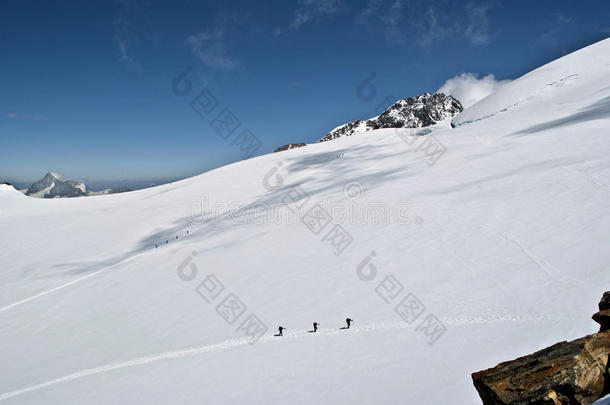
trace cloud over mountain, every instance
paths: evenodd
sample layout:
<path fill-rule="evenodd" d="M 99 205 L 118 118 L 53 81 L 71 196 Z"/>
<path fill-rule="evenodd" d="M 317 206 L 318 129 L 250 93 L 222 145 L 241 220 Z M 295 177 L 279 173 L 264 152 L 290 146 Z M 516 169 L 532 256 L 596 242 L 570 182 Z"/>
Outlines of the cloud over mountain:
<path fill-rule="evenodd" d="M 486 97 L 501 86 L 511 81 L 509 80 L 496 80 L 493 74 L 489 74 L 483 77 L 473 73 L 463 73 L 449 79 L 439 88 L 437 92 L 452 96 L 458 99 L 464 108 L 467 108 Z"/>

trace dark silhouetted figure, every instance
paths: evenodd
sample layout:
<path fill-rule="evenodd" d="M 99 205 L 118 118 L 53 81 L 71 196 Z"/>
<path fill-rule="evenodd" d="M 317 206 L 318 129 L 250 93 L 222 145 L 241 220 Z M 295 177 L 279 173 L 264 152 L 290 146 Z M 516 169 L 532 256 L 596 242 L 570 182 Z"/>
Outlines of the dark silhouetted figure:
<path fill-rule="evenodd" d="M 346 318 L 347 328 L 348 330 L 350 327 L 352 321 L 353 323 L 353 320 L 349 318 Z"/>
<path fill-rule="evenodd" d="M 315 322 L 313 324 L 313 331 L 314 333 L 317 332 L 318 327 L 319 323 Z"/>
<path fill-rule="evenodd" d="M 286 328 L 282 326 L 279 326 L 278 331 L 279 329 L 279 332 L 277 336 L 283 336 L 283 330 Z"/>

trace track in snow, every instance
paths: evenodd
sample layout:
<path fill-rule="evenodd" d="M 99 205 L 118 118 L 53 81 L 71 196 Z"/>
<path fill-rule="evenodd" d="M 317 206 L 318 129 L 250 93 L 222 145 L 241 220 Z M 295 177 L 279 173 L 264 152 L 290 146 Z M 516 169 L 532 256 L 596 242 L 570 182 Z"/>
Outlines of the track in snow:
<path fill-rule="evenodd" d="M 85 280 L 119 265 L 127 262 L 137 257 L 142 255 L 147 252 L 142 252 L 129 257 L 111 265 L 107 266 L 81 277 L 72 280 L 68 282 L 63 284 L 41 292 L 27 298 L 12 303 L 0 308 L 0 313 L 4 312 L 10 309 L 55 292 L 63 289 L 67 287 Z"/>
<path fill-rule="evenodd" d="M 220 351 L 238 347 L 250 346 L 250 338 L 237 338 L 223 341 L 213 344 L 198 346 L 185 349 L 169 351 L 125 361 L 112 363 L 102 366 L 84 370 L 31 386 L 0 394 L 0 402 L 49 387 L 94 375 L 121 369 L 139 366 L 165 360 L 170 360 L 200 355 L 206 353 Z M 290 332 L 281 337 L 269 335 L 263 337 L 255 344 L 278 343 L 287 340 L 324 337 L 350 333 L 365 333 L 386 330 L 408 329 L 416 325 L 403 322 L 396 323 L 377 323 L 359 327 L 353 326 L 349 330 L 335 329 L 320 329 L 317 333 L 301 332 Z M 553 318 L 541 315 L 495 315 L 493 316 L 473 317 L 442 319 L 443 323 L 456 325 L 477 324 L 497 321 L 516 322 L 538 321 Z"/>

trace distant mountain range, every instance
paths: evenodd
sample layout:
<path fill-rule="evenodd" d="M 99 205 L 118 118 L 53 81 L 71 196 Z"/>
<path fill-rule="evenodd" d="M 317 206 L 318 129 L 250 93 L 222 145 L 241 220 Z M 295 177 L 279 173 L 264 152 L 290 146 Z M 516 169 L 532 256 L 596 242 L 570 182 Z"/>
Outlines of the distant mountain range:
<path fill-rule="evenodd" d="M 25 190 L 25 194 L 32 197 L 41 198 L 62 198 L 109 194 L 131 191 L 131 189 L 124 186 L 112 189 L 106 189 L 99 191 L 92 191 L 86 184 L 72 180 L 62 180 L 60 175 L 53 172 L 48 172 L 44 177 L 31 185 Z"/>

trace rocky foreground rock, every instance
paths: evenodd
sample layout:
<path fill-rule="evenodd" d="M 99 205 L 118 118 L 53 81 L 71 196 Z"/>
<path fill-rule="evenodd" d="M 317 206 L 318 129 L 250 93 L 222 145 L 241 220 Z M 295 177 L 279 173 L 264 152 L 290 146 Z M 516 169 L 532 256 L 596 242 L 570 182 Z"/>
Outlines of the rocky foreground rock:
<path fill-rule="evenodd" d="M 473 373 L 471 377 L 484 405 L 588 405 L 610 393 L 609 359 L 610 355 L 610 325 L 608 321 L 608 312 L 610 308 L 610 292 L 606 292 L 599 304 L 599 310 L 592 318 L 602 325 L 600 332 L 569 342 L 561 342 L 529 355 L 514 360 L 501 363 L 493 368 Z"/>

